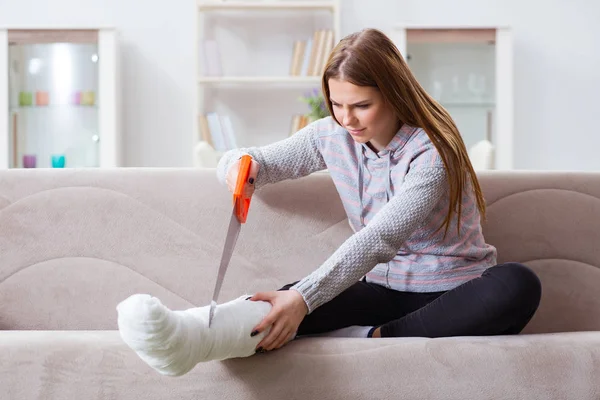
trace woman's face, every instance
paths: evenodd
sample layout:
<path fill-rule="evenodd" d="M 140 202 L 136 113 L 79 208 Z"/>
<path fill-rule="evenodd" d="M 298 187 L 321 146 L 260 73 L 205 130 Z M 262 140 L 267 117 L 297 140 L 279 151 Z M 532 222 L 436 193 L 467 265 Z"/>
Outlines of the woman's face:
<path fill-rule="evenodd" d="M 391 107 L 386 104 L 383 97 L 378 89 L 370 86 L 358 86 L 346 81 L 330 78 L 328 82 L 333 111 L 336 119 L 348 132 L 357 143 L 370 144 L 373 149 L 379 151 L 386 147 L 400 128 L 399 121 Z"/>

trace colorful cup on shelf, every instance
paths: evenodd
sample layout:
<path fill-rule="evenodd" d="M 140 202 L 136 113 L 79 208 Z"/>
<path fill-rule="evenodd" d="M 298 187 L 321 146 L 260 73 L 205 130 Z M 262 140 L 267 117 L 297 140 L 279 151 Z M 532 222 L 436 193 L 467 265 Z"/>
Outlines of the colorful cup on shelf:
<path fill-rule="evenodd" d="M 93 91 L 86 91 L 81 93 L 81 105 L 89 106 L 93 106 L 95 103 L 95 92 Z"/>
<path fill-rule="evenodd" d="M 51 156 L 51 162 L 52 168 L 64 168 L 65 166 L 66 161 L 65 159 L 65 155 L 61 154 L 56 154 Z"/>
<path fill-rule="evenodd" d="M 32 154 L 27 154 L 23 155 L 23 168 L 36 168 L 36 155 Z"/>
<path fill-rule="evenodd" d="M 19 106 L 29 106 L 33 105 L 33 94 L 30 92 L 23 92 L 23 91 L 19 93 Z"/>
<path fill-rule="evenodd" d="M 49 95 L 47 91 L 37 91 L 36 94 L 36 105 L 39 106 L 48 106 L 49 102 Z"/>
<path fill-rule="evenodd" d="M 81 103 L 81 98 L 82 96 L 81 92 L 77 91 L 79 92 L 74 92 L 72 98 L 72 104 L 75 105 L 80 105 Z"/>

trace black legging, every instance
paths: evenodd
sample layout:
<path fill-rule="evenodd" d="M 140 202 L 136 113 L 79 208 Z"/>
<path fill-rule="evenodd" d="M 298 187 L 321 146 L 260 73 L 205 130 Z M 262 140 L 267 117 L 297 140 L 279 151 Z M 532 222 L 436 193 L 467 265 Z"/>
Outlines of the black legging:
<path fill-rule="evenodd" d="M 530 320 L 538 308 L 541 295 L 541 284 L 536 274 L 524 265 L 517 263 L 505 263 L 489 268 L 478 278 L 473 279 L 454 289 L 444 292 L 420 293 L 395 291 L 379 285 L 362 281 L 358 282 L 327 303 L 324 304 L 305 317 L 298 330 L 298 335 L 317 334 L 355 325 L 381 327 L 381 337 L 434 337 L 499 335 L 518 334 Z M 285 285 L 281 290 L 286 290 L 295 284 Z"/>

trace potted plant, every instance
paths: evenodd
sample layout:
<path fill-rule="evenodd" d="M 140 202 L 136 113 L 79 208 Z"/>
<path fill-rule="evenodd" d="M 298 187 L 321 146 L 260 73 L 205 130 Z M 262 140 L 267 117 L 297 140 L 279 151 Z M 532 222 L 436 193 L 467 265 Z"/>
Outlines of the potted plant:
<path fill-rule="evenodd" d="M 319 88 L 314 88 L 314 89 L 305 93 L 304 96 L 300 96 L 300 101 L 307 103 L 309 107 L 309 112 L 305 114 L 309 121 L 307 122 L 312 122 L 319 119 L 329 116 L 329 112 L 326 106 L 324 98 Z"/>

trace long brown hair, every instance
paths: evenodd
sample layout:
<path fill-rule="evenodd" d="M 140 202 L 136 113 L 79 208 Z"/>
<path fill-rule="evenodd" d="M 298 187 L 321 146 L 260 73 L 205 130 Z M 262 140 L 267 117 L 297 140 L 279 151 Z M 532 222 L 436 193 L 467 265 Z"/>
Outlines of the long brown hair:
<path fill-rule="evenodd" d="M 476 175 L 471 163 L 463 140 L 453 120 L 447 111 L 424 90 L 412 73 L 395 45 L 385 34 L 375 29 L 366 29 L 347 36 L 340 41 L 329 56 L 322 78 L 322 88 L 325 100 L 331 116 L 335 119 L 332 107 L 328 82 L 330 78 L 344 80 L 358 86 L 368 86 L 377 88 L 381 93 L 385 101 L 394 109 L 399 121 L 424 130 L 440 154 L 447 171 L 450 195 L 449 209 L 444 221 L 440 228 L 445 227 L 445 233 L 448 230 L 454 213 L 458 216 L 457 230 L 459 230 L 462 211 L 462 194 L 469 178 L 476 196 L 477 206 L 482 217 L 485 218 L 485 201 Z"/>

